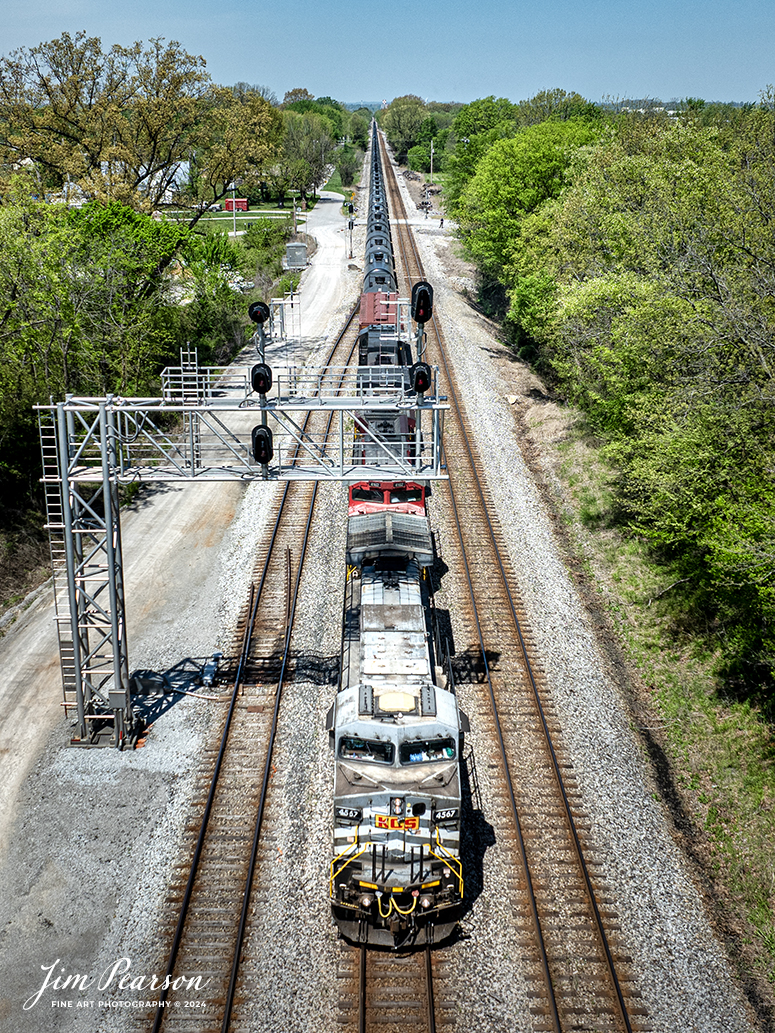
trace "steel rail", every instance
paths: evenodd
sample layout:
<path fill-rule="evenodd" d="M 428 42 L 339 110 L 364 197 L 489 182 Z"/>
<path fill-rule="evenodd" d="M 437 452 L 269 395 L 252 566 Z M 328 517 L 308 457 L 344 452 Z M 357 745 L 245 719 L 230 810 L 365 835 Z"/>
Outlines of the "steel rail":
<path fill-rule="evenodd" d="M 275 694 L 275 703 L 264 769 L 262 784 L 246 881 L 229 984 L 221 1029 L 223 1033 L 227 1033 L 230 1023 L 232 1009 L 237 987 L 238 974 L 247 923 L 249 906 L 270 777 L 282 695 L 289 654 L 299 589 L 313 517 L 319 482 L 315 482 L 307 519 L 287 624 L 281 669 Z"/>
<path fill-rule="evenodd" d="M 518 639 L 526 672 L 549 755 L 557 788 L 563 801 L 564 815 L 595 922 L 595 931 L 605 957 L 611 983 L 614 989 L 621 1020 L 627 1033 L 633 1032 L 617 973 L 567 795 L 559 764 L 517 612 L 481 483 L 477 464 L 468 435 L 464 431 L 463 441 L 483 514 L 485 518 L 502 585 L 506 595 L 512 620 Z M 531 906 L 541 941 L 542 963 L 546 959 L 546 971 L 554 1020 L 559 1033 L 559 1017 L 553 991 L 540 924 L 519 822 L 511 777 L 482 635 L 454 492 L 453 478 L 450 473 L 449 486 L 459 541 L 464 560 L 469 590 L 499 738 L 526 875 L 530 886 Z M 447 390 L 461 430 L 465 427 L 462 412 L 442 341 L 443 336 L 435 314 L 432 323 L 447 383 Z M 399 234 L 405 264 L 408 269 L 403 239 L 409 240 L 419 275 L 423 276 L 422 262 L 406 217 L 406 209 L 400 196 L 391 164 L 391 192 L 396 199 L 398 208 L 403 212 L 404 233 Z"/>
<path fill-rule="evenodd" d="M 558 1009 L 545 941 L 541 924 L 517 803 L 515 790 L 509 763 L 485 646 L 468 558 L 463 542 L 463 533 L 452 481 L 450 476 L 449 492 L 471 602 L 481 655 L 484 666 L 493 715 L 517 839 L 522 864 L 526 882 L 526 888 L 541 966 L 545 981 L 553 1026 L 556 1033 L 562 1033 Z"/>
<path fill-rule="evenodd" d="M 426 997 L 426 1001 L 429 1033 L 436 1033 L 435 1005 L 434 998 L 432 959 L 431 949 L 430 945 L 426 945 L 425 953 Z"/>
<path fill-rule="evenodd" d="M 428 1033 L 436 1033 L 437 1027 L 435 1009 L 434 983 L 431 945 L 426 945 L 423 950 L 423 956 L 421 964 L 422 974 L 425 980 L 425 1014 Z M 368 1033 L 369 1027 L 367 1000 L 368 956 L 369 952 L 367 945 L 360 945 L 358 967 L 359 971 L 358 980 L 358 1033 Z M 371 1026 L 382 1025 L 385 1020 L 378 1019 Z M 413 1018 L 413 1023 L 418 1021 Z"/>
<path fill-rule="evenodd" d="M 195 849 L 165 973 L 165 978 L 159 991 L 152 1033 L 160 1033 L 168 1009 L 164 1006 L 168 996 L 173 973 L 182 941 L 194 886 L 205 842 L 235 709 L 249 659 L 253 631 L 270 564 L 292 483 L 288 480 L 284 486 L 258 588 L 252 583 L 248 607 L 248 618 L 243 637 L 232 693 Z M 236 986 L 236 978 L 245 930 L 248 905 L 259 841 L 279 709 L 282 681 L 287 664 L 292 628 L 292 619 L 287 624 L 280 683 L 276 694 L 275 707 L 257 820 L 247 878 L 248 886 L 245 894 L 237 933 L 238 944 L 232 966 L 227 994 L 227 1004 L 222 1029 L 228 1029 Z M 308 514 L 304 542 L 295 585 L 298 590 L 317 491 L 316 481 Z M 358 311 L 357 304 L 351 311 L 327 358 L 328 364 L 347 333 Z M 295 613 L 295 597 L 292 605 L 287 607 L 287 612 Z"/>
<path fill-rule="evenodd" d="M 222 735 L 218 754 L 205 807 L 184 895 L 162 987 L 159 992 L 159 1003 L 156 1010 L 152 1033 L 159 1033 L 167 1011 L 163 1004 L 167 999 L 177 957 L 182 939 L 194 886 L 208 827 L 223 761 L 225 755 L 233 717 L 250 650 L 252 632 L 265 582 L 274 543 L 279 529 L 283 506 L 291 483 L 287 481 L 280 509 L 275 524 L 258 591 L 251 585 L 249 617 L 246 627 L 228 712 Z"/>
<path fill-rule="evenodd" d="M 230 977 L 221 1029 L 223 1033 L 228 1031 L 237 987 L 238 975 L 248 918 L 249 905 L 263 822 L 279 718 L 279 713 L 289 655 L 299 590 L 311 529 L 319 485 L 316 480 L 313 487 L 296 575 L 293 593 L 287 593 L 286 628 L 282 662 L 275 694 L 275 701 L 252 844 Z M 328 357 L 329 362 L 346 334 L 358 308 L 354 308 Z M 328 413 L 327 433 L 330 428 L 334 413 Z M 289 555 L 287 570 L 290 579 L 291 570 Z M 348 365 L 354 351 L 354 344 L 348 359 Z M 304 424 L 311 418 L 309 413 Z M 343 371 L 340 383 L 344 379 Z"/>

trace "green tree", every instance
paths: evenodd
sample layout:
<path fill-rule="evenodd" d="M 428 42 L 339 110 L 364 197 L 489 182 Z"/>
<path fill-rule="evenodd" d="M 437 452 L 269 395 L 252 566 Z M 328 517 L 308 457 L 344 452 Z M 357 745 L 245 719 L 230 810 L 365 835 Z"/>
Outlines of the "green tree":
<path fill-rule="evenodd" d="M 417 142 L 419 130 L 427 116 L 427 111 L 421 98 L 414 95 L 406 95 L 394 99 L 382 114 L 381 125 L 385 132 L 388 140 L 395 152 L 398 163 L 404 163 L 409 149 Z"/>
<path fill-rule="evenodd" d="M 350 117 L 348 128 L 348 133 L 352 143 L 364 149 L 368 146 L 370 119 L 366 118 L 358 112 L 353 112 Z"/>
<path fill-rule="evenodd" d="M 575 92 L 569 93 L 559 88 L 541 91 L 530 99 L 518 103 L 517 108 L 517 118 L 522 125 L 533 125 L 548 119 L 561 120 L 580 118 L 598 119 L 602 117 L 601 109 Z"/>
<path fill-rule="evenodd" d="M 127 48 L 115 44 L 107 54 L 102 51 L 100 40 L 80 32 L 73 38 L 67 32 L 54 41 L 18 51 L 0 61 L 0 153 L 5 163 L 33 162 L 47 183 L 57 187 L 73 180 L 89 198 L 119 200 L 149 209 L 159 206 L 199 133 L 202 103 L 210 87 L 203 60 L 185 53 L 178 43 L 153 39 L 145 50 L 139 42 Z"/>
<path fill-rule="evenodd" d="M 292 187 L 299 190 L 304 196 L 326 180 L 326 171 L 334 153 L 335 145 L 330 135 L 330 125 L 325 118 L 313 111 L 308 111 L 301 114 L 291 111 L 285 111 L 283 116 L 284 124 L 283 146 L 284 166 L 288 173 Z"/>
<path fill-rule="evenodd" d="M 448 162 L 449 177 L 445 186 L 445 199 L 449 210 L 453 212 L 463 190 L 473 176 L 479 161 L 497 140 L 514 136 L 517 130 L 516 107 L 504 98 L 496 99 L 491 96 L 471 102 L 459 110 L 452 121 L 451 130 L 456 144 Z"/>
<path fill-rule="evenodd" d="M 105 54 L 99 40 L 80 32 L 28 49 L 23 48 L 0 60 L 0 158 L 6 167 L 30 165 L 44 188 L 69 190 L 72 183 L 86 199 L 120 202 L 146 213 L 172 204 L 189 206 L 192 226 L 212 202 L 224 196 L 231 181 L 265 166 L 280 136 L 280 118 L 267 100 L 252 90 L 233 91 L 213 85 L 204 68 L 204 59 L 187 54 L 178 43 L 153 38 L 148 45 L 114 46 Z M 185 168 L 191 167 L 188 188 L 180 193 Z"/>
<path fill-rule="evenodd" d="M 553 370 L 560 388 L 586 410 L 617 467 L 616 506 L 627 525 L 654 545 L 685 592 L 687 605 L 701 606 L 703 625 L 715 633 L 724 669 L 757 684 L 775 656 L 775 523 L 771 474 L 775 460 L 775 305 L 775 249 L 770 228 L 775 214 L 775 119 L 765 94 L 758 108 L 742 112 L 734 127 L 702 125 L 695 117 L 677 121 L 623 114 L 595 148 L 567 172 L 567 187 L 555 200 L 522 221 L 505 275 L 511 282 L 512 318 L 536 340 L 544 366 Z"/>
<path fill-rule="evenodd" d="M 500 279 L 519 244 L 520 228 L 523 220 L 548 200 L 558 196 L 564 185 L 575 152 L 581 147 L 592 143 L 598 134 L 596 127 L 583 119 L 565 122 L 547 122 L 527 128 L 513 138 L 497 141 L 479 161 L 475 175 L 463 192 L 455 209 L 466 248 L 487 276 Z"/>
<path fill-rule="evenodd" d="M 496 99 L 492 94 L 488 97 L 476 100 L 466 105 L 457 112 L 452 123 L 452 130 L 458 140 L 469 139 L 489 131 L 497 126 L 510 123 L 516 130 L 517 118 L 517 107 L 505 98 Z"/>
<path fill-rule="evenodd" d="M 339 172 L 342 185 L 346 187 L 354 185 L 362 167 L 364 154 L 361 150 L 350 147 L 346 147 L 338 152 L 337 168 Z"/>
<path fill-rule="evenodd" d="M 285 107 L 295 103 L 314 100 L 314 95 L 304 88 L 294 88 L 294 89 L 287 91 L 283 99 L 283 106 Z"/>
<path fill-rule="evenodd" d="M 229 89 L 218 87 L 212 90 L 206 115 L 202 120 L 207 127 L 206 134 L 197 149 L 190 154 L 190 170 L 188 186 L 177 193 L 174 199 L 177 206 L 186 208 L 192 213 L 189 225 L 193 226 L 210 206 L 225 197 L 232 183 L 238 180 L 248 189 L 255 189 L 267 176 L 280 148 L 283 131 L 283 116 L 265 98 L 252 92 L 238 97 Z"/>

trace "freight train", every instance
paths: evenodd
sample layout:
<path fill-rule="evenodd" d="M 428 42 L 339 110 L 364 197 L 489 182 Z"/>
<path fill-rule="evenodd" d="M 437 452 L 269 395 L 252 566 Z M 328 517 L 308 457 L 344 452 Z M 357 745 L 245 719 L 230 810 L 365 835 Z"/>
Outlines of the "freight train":
<path fill-rule="evenodd" d="M 464 880 L 460 854 L 461 782 L 460 762 L 467 719 L 458 707 L 450 671 L 437 630 L 429 569 L 435 558 L 423 483 L 380 479 L 376 476 L 353 484 L 349 490 L 346 579 L 338 692 L 325 721 L 335 756 L 332 857 L 327 880 L 334 919 L 343 936 L 352 942 L 397 950 L 441 942 L 453 933 L 463 897 Z M 366 386 L 376 366 L 403 384 L 410 395 L 429 389 L 431 369 L 421 361 L 413 361 L 411 345 L 398 324 L 397 283 L 377 134 L 373 128 L 370 191 L 363 290 L 360 303 L 359 370 Z M 418 446 L 417 426 L 405 409 L 390 414 L 364 412 L 355 427 L 354 453 L 367 465 L 387 442 L 411 461 Z M 423 282 L 413 290 L 412 316 L 421 328 L 432 312 L 432 289 Z"/>

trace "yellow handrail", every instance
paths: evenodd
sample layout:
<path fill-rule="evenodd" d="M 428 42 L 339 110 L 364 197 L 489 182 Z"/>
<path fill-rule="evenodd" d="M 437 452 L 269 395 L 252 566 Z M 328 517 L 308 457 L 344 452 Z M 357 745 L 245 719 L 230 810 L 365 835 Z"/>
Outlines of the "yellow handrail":
<path fill-rule="evenodd" d="M 343 865 L 334 873 L 334 867 L 338 861 L 346 855 L 350 851 L 355 849 L 358 845 L 357 838 L 354 843 L 350 844 L 336 857 L 331 861 L 330 870 L 329 897 L 333 898 L 333 887 L 334 881 L 348 865 L 368 849 L 369 844 L 368 842 L 355 854 L 347 859 Z"/>
<path fill-rule="evenodd" d="M 438 847 L 443 852 L 445 856 L 441 856 L 433 851 L 429 844 L 428 850 L 436 859 L 448 864 L 455 872 L 459 882 L 459 892 L 462 900 L 464 883 L 462 872 L 462 864 L 444 845 L 441 841 L 438 827 L 436 827 L 436 839 Z"/>

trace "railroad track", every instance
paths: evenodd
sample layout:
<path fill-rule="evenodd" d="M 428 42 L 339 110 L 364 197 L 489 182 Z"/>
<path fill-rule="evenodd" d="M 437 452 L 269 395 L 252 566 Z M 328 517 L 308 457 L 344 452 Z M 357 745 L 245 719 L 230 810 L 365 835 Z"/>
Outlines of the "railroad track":
<path fill-rule="evenodd" d="M 429 949 L 403 954 L 369 950 L 364 946 L 354 949 L 341 942 L 337 946 L 338 1011 L 337 1020 L 341 1027 L 364 1033 L 406 1033 L 407 1028 L 419 1033 L 447 1033 L 455 1028 L 454 1021 L 457 1005 L 447 974 L 447 956 Z"/>
<path fill-rule="evenodd" d="M 470 635 L 477 699 L 473 718 L 480 732 L 486 730 L 499 761 L 502 786 L 491 819 L 508 832 L 504 846 L 517 878 L 505 889 L 512 906 L 515 945 L 519 946 L 532 996 L 533 1029 L 558 1032 L 573 1029 L 644 1031 L 650 1028 L 623 944 L 619 944 L 615 901 L 608 896 L 602 868 L 595 855 L 594 833 L 588 822 L 544 676 L 536 660 L 534 645 L 468 418 L 463 396 L 447 356 L 441 327 L 436 316 L 428 326 L 428 360 L 438 362 L 452 410 L 445 429 L 445 451 L 450 484 L 437 492 L 450 510 L 458 539 L 445 558 L 454 569 L 464 570 L 463 616 Z M 385 162 L 407 285 L 425 275 L 388 156 Z"/>
<path fill-rule="evenodd" d="M 192 859 L 179 865 L 168 891 L 165 919 L 169 943 L 166 975 L 172 986 L 155 995 L 161 1003 L 143 1027 L 156 1033 L 194 1030 L 198 1033 L 251 1026 L 248 1018 L 240 1014 L 245 1001 L 241 973 L 243 946 L 256 934 L 255 923 L 278 860 L 273 833 L 283 814 L 282 788 L 273 763 L 274 748 L 282 732 L 281 707 L 285 682 L 292 679 L 291 646 L 294 616 L 315 509 L 318 483 L 289 481 L 276 493 L 273 531 L 257 559 L 253 585 L 236 632 L 239 647 L 228 710 L 221 727 L 219 744 L 206 750 L 185 835 Z M 327 366 L 340 354 L 344 367 L 350 362 L 355 342 L 355 309 L 327 358 Z M 325 414 L 312 414 L 305 428 L 311 433 L 328 434 Z M 188 980 L 199 977 L 199 982 L 190 993 Z"/>

